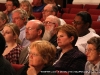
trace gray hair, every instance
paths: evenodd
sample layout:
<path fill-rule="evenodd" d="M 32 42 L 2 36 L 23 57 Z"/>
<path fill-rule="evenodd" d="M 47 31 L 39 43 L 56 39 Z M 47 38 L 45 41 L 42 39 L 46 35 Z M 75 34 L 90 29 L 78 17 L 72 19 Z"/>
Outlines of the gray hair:
<path fill-rule="evenodd" d="M 13 9 L 12 14 L 16 12 L 20 13 L 20 18 L 22 19 L 26 19 L 27 22 L 28 20 L 28 15 L 26 11 L 20 8 L 14 10 Z"/>
<path fill-rule="evenodd" d="M 59 27 L 61 24 L 60 19 L 57 17 L 53 15 L 50 15 L 46 18 L 52 18 L 56 23 L 56 25 L 57 23 Z"/>
<path fill-rule="evenodd" d="M 96 51 L 99 52 L 100 52 L 100 37 L 98 36 L 99 37 L 96 36 L 91 38 L 86 42 L 89 44 L 91 44 L 95 46 L 96 47 Z"/>

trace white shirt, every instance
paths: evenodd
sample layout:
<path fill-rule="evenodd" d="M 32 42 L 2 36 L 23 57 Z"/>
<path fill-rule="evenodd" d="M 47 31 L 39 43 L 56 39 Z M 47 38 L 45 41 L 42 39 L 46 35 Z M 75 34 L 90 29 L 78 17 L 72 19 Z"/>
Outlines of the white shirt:
<path fill-rule="evenodd" d="M 95 32 L 91 30 L 92 31 L 88 30 L 91 32 L 86 35 L 81 37 L 78 37 L 78 39 L 75 45 L 76 46 L 78 47 L 81 52 L 85 53 L 85 49 L 87 44 L 87 42 L 90 38 L 95 36 L 99 36 L 99 35 L 95 33 Z"/>

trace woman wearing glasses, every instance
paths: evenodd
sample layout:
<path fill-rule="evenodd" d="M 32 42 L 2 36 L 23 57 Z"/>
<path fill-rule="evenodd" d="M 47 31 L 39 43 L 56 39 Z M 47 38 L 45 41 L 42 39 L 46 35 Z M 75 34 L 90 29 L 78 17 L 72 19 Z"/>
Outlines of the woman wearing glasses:
<path fill-rule="evenodd" d="M 56 73 L 56 71 L 54 67 L 52 65 L 54 61 L 55 53 L 56 55 L 56 50 L 55 46 L 50 43 L 47 41 L 39 40 L 41 41 L 36 41 L 32 43 L 31 44 L 29 47 L 29 52 L 30 50 L 29 55 L 29 64 L 27 64 L 19 71 L 17 75 L 56 75 L 55 71 Z"/>
<path fill-rule="evenodd" d="M 86 50 L 87 62 L 85 66 L 85 75 L 100 75 L 100 37 L 93 37 L 91 38 L 90 38 L 87 42 Z"/>

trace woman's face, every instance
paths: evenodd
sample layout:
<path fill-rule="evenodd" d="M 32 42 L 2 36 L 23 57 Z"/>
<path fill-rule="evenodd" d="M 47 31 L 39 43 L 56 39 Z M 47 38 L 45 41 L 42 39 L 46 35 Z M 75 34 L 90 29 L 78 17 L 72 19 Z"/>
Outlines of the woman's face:
<path fill-rule="evenodd" d="M 44 62 L 42 57 L 38 51 L 34 46 L 31 50 L 30 48 L 29 57 L 29 65 L 35 67 L 39 67 L 44 66 Z"/>
<path fill-rule="evenodd" d="M 25 4 L 21 4 L 21 6 L 19 6 L 27 12 L 29 11 L 29 6 Z"/>
<path fill-rule="evenodd" d="M 100 60 L 100 55 L 99 57 L 100 53 L 98 51 L 97 53 L 96 47 L 92 44 L 87 44 L 86 51 L 87 60 L 91 62 L 92 63 L 97 63 L 98 61 L 98 57 Z"/>
<path fill-rule="evenodd" d="M 2 31 L 2 33 L 6 41 L 6 42 L 10 42 L 15 40 L 16 39 L 13 32 L 10 27 L 6 26 L 5 26 Z"/>
<path fill-rule="evenodd" d="M 63 47 L 71 45 L 72 40 L 73 42 L 72 37 L 68 37 L 66 33 L 63 31 L 58 31 L 57 38 L 57 42 L 59 47 L 63 48 Z"/>

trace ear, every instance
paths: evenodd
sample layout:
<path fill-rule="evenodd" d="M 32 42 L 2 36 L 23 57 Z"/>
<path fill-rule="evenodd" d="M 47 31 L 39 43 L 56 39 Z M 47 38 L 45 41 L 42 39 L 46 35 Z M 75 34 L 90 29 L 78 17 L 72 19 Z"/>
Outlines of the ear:
<path fill-rule="evenodd" d="M 74 39 L 74 36 L 71 36 L 70 39 L 71 44 Z"/>
<path fill-rule="evenodd" d="M 89 25 L 91 24 L 87 23 L 86 24 L 86 28 L 89 28 Z"/>
<path fill-rule="evenodd" d="M 40 30 L 42 29 L 38 30 L 38 35 L 40 36 L 42 34 L 42 30 Z"/>

